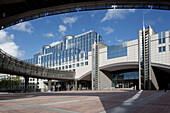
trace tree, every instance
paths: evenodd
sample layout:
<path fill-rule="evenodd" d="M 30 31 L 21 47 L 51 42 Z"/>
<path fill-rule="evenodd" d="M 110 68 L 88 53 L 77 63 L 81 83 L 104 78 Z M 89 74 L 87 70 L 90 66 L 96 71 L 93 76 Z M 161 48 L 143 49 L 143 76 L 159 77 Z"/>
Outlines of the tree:
<path fill-rule="evenodd" d="M 11 79 L 11 77 L 1 79 L 0 84 L 0 89 L 4 88 L 7 89 L 14 87 L 12 86 L 16 86 L 20 85 L 21 81 L 20 77 L 18 76 L 17 76 L 13 79 Z"/>
<path fill-rule="evenodd" d="M 14 79 L 14 85 L 20 85 L 21 81 L 20 77 L 18 76 L 17 75 Z"/>

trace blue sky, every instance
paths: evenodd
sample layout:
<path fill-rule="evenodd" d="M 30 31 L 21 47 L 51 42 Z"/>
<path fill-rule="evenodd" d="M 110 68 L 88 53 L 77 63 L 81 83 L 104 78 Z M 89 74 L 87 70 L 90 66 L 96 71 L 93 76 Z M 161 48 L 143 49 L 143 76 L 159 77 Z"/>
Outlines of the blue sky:
<path fill-rule="evenodd" d="M 100 10 L 94 11 L 78 12 L 58 15 L 41 18 L 34 20 L 22 23 L 5 29 L 0 31 L 0 48 L 1 48 L 16 57 L 23 59 L 32 58 L 34 54 L 41 50 L 43 45 L 48 45 L 54 42 L 61 41 L 63 36 L 68 35 L 77 35 L 86 32 L 90 30 L 94 30 L 102 36 L 105 41 L 107 45 L 111 45 L 122 42 L 130 40 L 137 39 L 138 37 L 138 29 L 142 29 L 142 25 L 143 15 L 144 13 L 145 27 L 149 25 L 158 33 L 162 31 L 170 30 L 170 12 L 163 10 L 137 10 L 133 9 L 125 10 L 118 10 L 110 9 L 108 10 Z"/>

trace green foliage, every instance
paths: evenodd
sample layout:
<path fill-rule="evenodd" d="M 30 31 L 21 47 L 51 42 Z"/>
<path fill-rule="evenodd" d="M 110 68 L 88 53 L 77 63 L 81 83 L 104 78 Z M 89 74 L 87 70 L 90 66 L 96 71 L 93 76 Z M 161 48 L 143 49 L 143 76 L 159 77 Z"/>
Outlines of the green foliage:
<path fill-rule="evenodd" d="M 1 79 L 0 82 L 0 88 L 10 88 L 14 86 L 15 84 L 15 86 L 20 85 L 21 81 L 19 76 L 16 76 L 13 81 L 11 78 L 11 77 Z"/>
<path fill-rule="evenodd" d="M 14 85 L 20 85 L 21 81 L 19 76 L 16 76 L 14 80 Z"/>

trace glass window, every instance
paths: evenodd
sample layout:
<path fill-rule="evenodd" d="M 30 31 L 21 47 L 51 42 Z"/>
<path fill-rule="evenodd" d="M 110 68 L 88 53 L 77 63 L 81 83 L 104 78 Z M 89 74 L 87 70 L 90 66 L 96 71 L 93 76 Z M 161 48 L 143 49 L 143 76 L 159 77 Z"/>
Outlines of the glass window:
<path fill-rule="evenodd" d="M 159 47 L 159 52 L 162 52 L 162 47 Z"/>
<path fill-rule="evenodd" d="M 73 68 L 75 68 L 75 64 L 73 64 Z"/>
<path fill-rule="evenodd" d="M 82 61 L 81 66 L 84 66 L 84 62 L 83 63 Z"/>
<path fill-rule="evenodd" d="M 66 69 L 68 69 L 68 66 L 66 66 Z"/>
<path fill-rule="evenodd" d="M 64 69 L 64 66 L 62 66 L 62 69 Z"/>
<path fill-rule="evenodd" d="M 81 58 L 85 57 L 84 56 L 84 53 L 81 53 Z"/>
<path fill-rule="evenodd" d="M 169 46 L 169 52 L 170 50 L 170 44 Z"/>
<path fill-rule="evenodd" d="M 71 65 L 69 65 L 69 68 L 71 68 Z"/>
<path fill-rule="evenodd" d="M 161 39 L 159 39 L 159 44 L 161 44 Z"/>
<path fill-rule="evenodd" d="M 88 60 L 88 56 L 85 56 L 85 60 Z"/>
<path fill-rule="evenodd" d="M 88 65 L 88 62 L 85 62 L 85 65 Z"/>
<path fill-rule="evenodd" d="M 166 51 L 166 46 L 163 46 L 163 52 Z"/>
<path fill-rule="evenodd" d="M 77 67 L 79 67 L 79 63 L 77 63 Z"/>
<path fill-rule="evenodd" d="M 163 43 L 165 43 L 165 38 L 163 38 Z"/>
<path fill-rule="evenodd" d="M 127 46 L 126 42 L 124 43 L 117 44 L 110 46 L 108 46 L 107 49 L 107 58 L 109 59 L 118 57 L 127 56 Z"/>
<path fill-rule="evenodd" d="M 59 70 L 61 70 L 61 67 L 59 67 Z"/>

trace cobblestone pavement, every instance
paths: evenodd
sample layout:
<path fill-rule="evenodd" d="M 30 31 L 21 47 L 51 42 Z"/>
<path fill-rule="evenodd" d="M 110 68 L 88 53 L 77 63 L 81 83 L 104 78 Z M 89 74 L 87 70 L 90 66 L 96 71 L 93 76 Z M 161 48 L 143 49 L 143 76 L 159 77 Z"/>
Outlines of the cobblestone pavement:
<path fill-rule="evenodd" d="M 161 91 L 131 91 L 116 90 L 112 91 L 74 91 L 56 92 L 34 93 L 21 93 L 9 94 L 1 93 L 0 96 L 0 113 L 144 113 L 160 113 L 158 112 L 165 113 L 170 113 L 170 91 L 165 92 Z"/>

